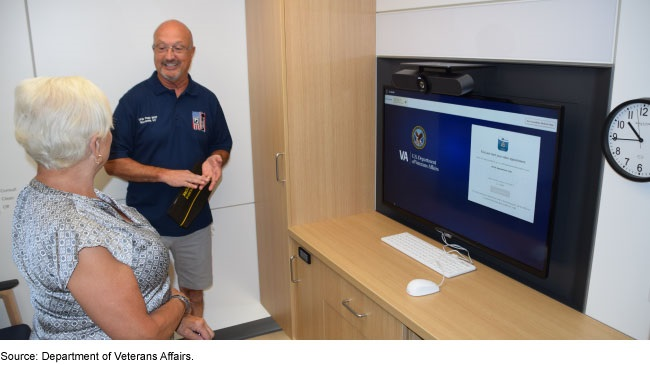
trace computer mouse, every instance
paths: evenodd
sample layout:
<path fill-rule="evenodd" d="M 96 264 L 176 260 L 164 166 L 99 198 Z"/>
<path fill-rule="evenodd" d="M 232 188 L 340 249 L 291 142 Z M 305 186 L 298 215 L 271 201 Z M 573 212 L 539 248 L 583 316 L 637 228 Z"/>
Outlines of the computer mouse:
<path fill-rule="evenodd" d="M 408 284 L 406 290 L 409 295 L 414 296 L 422 296 L 431 294 L 435 293 L 439 291 L 439 286 L 435 282 L 425 279 L 412 279 Z"/>

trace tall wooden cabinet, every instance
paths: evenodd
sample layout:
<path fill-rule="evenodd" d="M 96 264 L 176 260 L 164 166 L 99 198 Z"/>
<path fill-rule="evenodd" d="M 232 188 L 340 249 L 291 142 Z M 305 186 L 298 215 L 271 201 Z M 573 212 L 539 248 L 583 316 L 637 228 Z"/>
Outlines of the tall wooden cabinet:
<path fill-rule="evenodd" d="M 246 15 L 253 160 L 261 302 L 283 329 L 292 337 L 295 325 L 292 310 L 292 293 L 289 261 L 291 254 L 288 232 L 288 226 L 374 210 L 375 114 L 375 85 L 376 71 L 375 48 L 375 0 L 246 0 Z"/>

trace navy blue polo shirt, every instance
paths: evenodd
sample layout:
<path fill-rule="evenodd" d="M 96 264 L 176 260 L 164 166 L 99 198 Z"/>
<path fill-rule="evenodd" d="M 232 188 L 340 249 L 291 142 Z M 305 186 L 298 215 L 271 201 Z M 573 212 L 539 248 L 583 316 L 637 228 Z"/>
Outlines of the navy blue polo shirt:
<path fill-rule="evenodd" d="M 175 92 L 163 86 L 154 72 L 150 78 L 136 85 L 121 98 L 114 112 L 113 140 L 109 159 L 114 159 L 128 157 L 143 164 L 172 169 L 191 169 L 197 162 L 202 162 L 216 150 L 231 151 L 232 141 L 222 108 L 215 94 L 208 89 L 190 79 L 187 89 L 177 98 Z M 183 236 L 205 227 L 212 223 L 212 216 L 207 203 L 189 228 L 181 228 L 167 215 L 167 210 L 180 190 L 163 183 L 128 182 L 126 203 L 140 211 L 163 236 Z"/>

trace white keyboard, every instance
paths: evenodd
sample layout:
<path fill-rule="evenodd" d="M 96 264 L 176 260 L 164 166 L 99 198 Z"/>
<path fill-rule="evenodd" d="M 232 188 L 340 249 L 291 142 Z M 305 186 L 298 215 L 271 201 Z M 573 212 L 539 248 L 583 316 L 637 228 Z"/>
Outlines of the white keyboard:
<path fill-rule="evenodd" d="M 407 232 L 384 237 L 380 239 L 387 244 L 426 266 L 446 277 L 449 278 L 470 272 L 476 269 L 474 265 L 455 254 L 447 252 Z"/>

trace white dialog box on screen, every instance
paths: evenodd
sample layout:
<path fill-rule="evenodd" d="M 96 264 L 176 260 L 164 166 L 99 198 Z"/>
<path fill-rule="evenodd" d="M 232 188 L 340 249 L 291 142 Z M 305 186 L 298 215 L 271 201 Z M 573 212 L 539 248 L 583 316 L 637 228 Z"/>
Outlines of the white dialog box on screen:
<path fill-rule="evenodd" d="M 540 148 L 540 137 L 476 125 L 472 125 L 470 163 L 468 191 L 468 200 L 526 221 L 533 223 L 534 217 L 536 198 Z"/>

